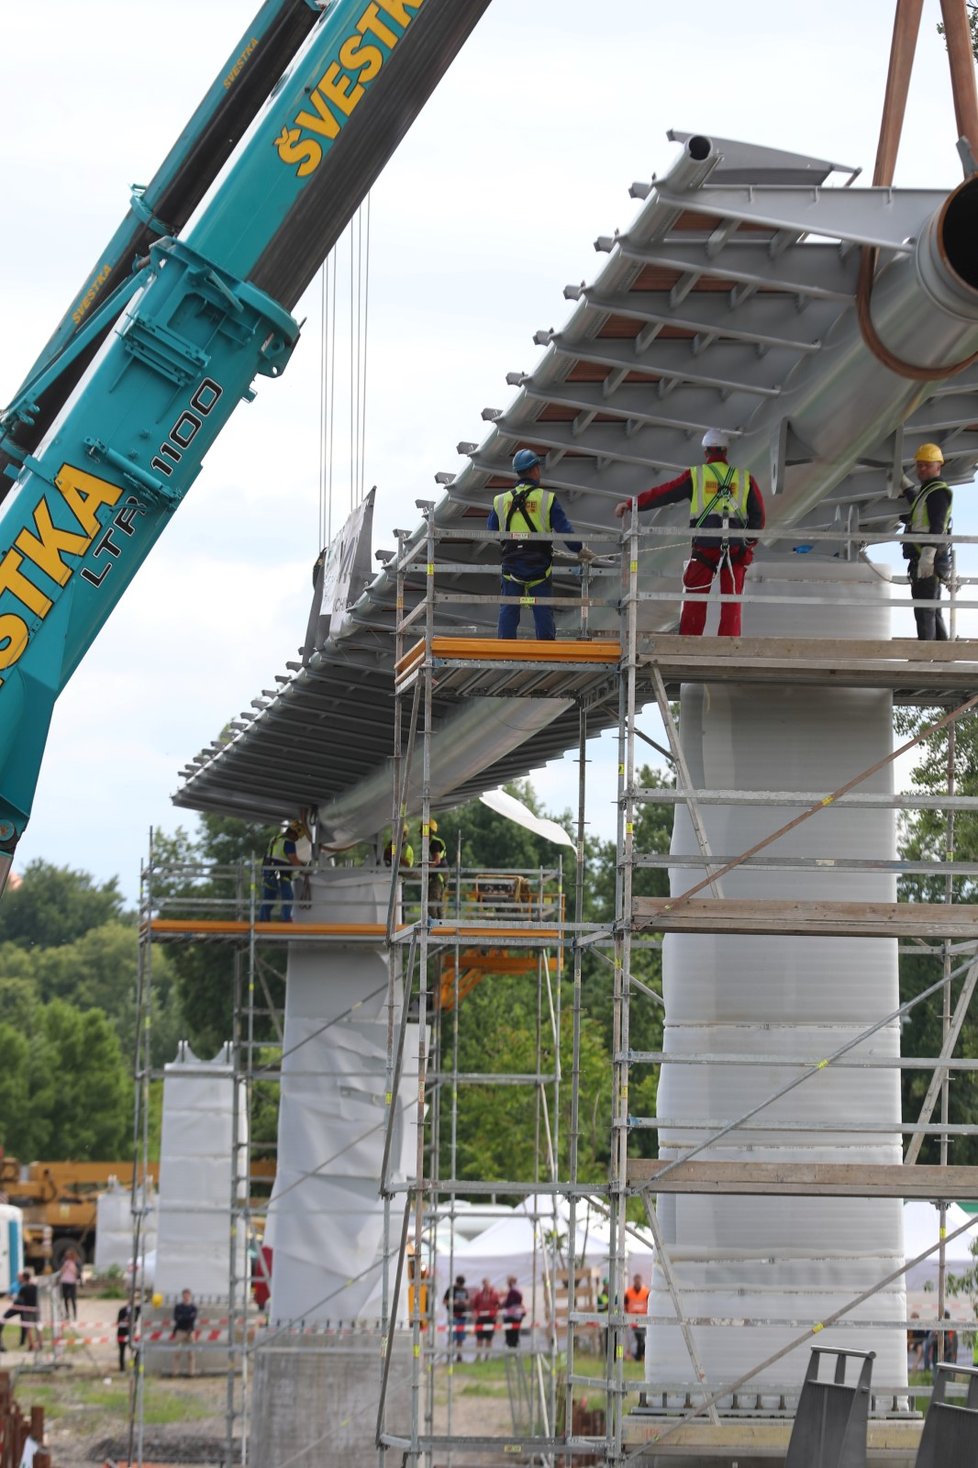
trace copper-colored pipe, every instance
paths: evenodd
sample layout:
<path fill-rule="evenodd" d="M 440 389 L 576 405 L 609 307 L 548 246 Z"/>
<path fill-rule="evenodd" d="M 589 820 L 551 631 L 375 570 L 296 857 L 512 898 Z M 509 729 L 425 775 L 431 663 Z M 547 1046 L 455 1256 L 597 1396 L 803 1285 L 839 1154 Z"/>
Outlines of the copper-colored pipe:
<path fill-rule="evenodd" d="M 905 113 L 908 90 L 922 11 L 923 0 L 897 0 L 877 156 L 873 178 L 873 186 L 888 187 L 892 183 Z M 952 0 L 942 0 L 942 9 L 945 2 L 952 9 Z M 960 7 L 963 16 L 963 0 Z"/>
<path fill-rule="evenodd" d="M 879 142 L 873 181 L 875 187 L 891 186 L 905 113 L 907 95 L 922 10 L 923 0 L 897 0 Z M 959 138 L 965 138 L 973 151 L 978 140 L 978 97 L 970 29 L 964 0 L 941 0 Z M 889 350 L 881 340 L 872 321 L 871 302 L 878 250 L 865 245 L 861 250 L 856 302 L 858 319 L 865 343 L 882 364 L 897 375 L 916 381 L 939 381 L 964 369 L 978 360 L 978 352 L 954 364 L 928 367 L 904 361 Z"/>
<path fill-rule="evenodd" d="M 965 0 L 941 0 L 941 9 L 949 60 L 958 137 L 967 141 L 973 154 L 978 145 L 978 92 L 975 75 L 975 61 Z"/>

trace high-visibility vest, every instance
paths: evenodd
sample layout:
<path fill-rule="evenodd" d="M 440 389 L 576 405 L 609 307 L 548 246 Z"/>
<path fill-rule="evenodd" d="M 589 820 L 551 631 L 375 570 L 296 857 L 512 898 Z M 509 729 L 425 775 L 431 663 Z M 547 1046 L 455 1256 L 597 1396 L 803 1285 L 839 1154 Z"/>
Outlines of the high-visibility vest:
<path fill-rule="evenodd" d="M 921 486 L 912 503 L 908 524 L 908 533 L 930 534 L 930 520 L 927 502 L 930 494 L 939 489 L 948 491 L 949 495 L 941 533 L 945 533 L 949 530 L 951 515 L 951 503 L 949 486 L 941 479 L 932 480 Z M 924 547 L 916 546 L 918 552 Z"/>
<path fill-rule="evenodd" d="M 505 532 L 520 533 L 547 533 L 552 529 L 551 515 L 555 494 L 529 482 L 520 482 L 511 489 L 494 497 L 493 503 L 500 529 Z"/>
<path fill-rule="evenodd" d="M 400 862 L 400 867 L 412 867 L 414 863 L 414 848 L 407 839 L 402 839 Z M 394 844 L 392 839 L 386 845 L 384 851 L 384 860 L 387 865 L 391 865 L 393 860 Z"/>
<path fill-rule="evenodd" d="M 294 845 L 295 836 L 282 831 L 272 841 L 266 854 L 266 859 L 271 862 L 276 862 L 282 864 L 291 864 L 289 855 L 286 851 L 287 840 Z"/>
<path fill-rule="evenodd" d="M 494 497 L 493 503 L 500 529 L 514 533 L 548 533 L 552 528 L 551 515 L 555 494 L 531 483 L 521 481 L 514 488 Z M 502 557 L 502 576 L 521 585 L 525 591 L 548 580 L 551 574 L 552 549 L 542 542 L 532 542 L 522 547 L 518 541 L 503 542 Z M 526 578 L 527 562 L 541 573 L 537 576 Z M 524 575 L 513 575 L 515 569 L 523 570 Z"/>
<path fill-rule="evenodd" d="M 750 490 L 750 474 L 720 461 L 692 466 L 689 471 L 692 482 L 690 505 L 691 527 L 700 527 L 712 515 L 738 521 L 743 525 L 747 525 L 747 513 Z"/>

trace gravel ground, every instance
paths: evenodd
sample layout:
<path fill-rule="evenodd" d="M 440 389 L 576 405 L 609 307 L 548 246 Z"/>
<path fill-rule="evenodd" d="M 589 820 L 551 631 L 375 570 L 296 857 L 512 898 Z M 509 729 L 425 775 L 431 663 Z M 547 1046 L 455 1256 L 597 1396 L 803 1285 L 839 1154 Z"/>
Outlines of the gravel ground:
<path fill-rule="evenodd" d="M 89 1468 L 90 1464 L 126 1463 L 133 1382 L 131 1370 L 119 1373 L 114 1329 L 119 1300 L 80 1299 L 78 1328 L 70 1330 L 64 1352 L 56 1359 L 48 1349 L 39 1359 L 17 1347 L 18 1332 L 7 1327 L 0 1368 L 13 1373 L 15 1398 L 24 1412 L 36 1405 L 45 1408 L 47 1442 L 55 1468 Z M 146 1377 L 144 1393 L 143 1460 L 146 1465 L 193 1464 L 224 1468 L 225 1450 L 227 1377 L 223 1373 L 209 1377 L 183 1378 Z M 462 1436 L 513 1431 L 509 1394 L 500 1361 L 488 1366 L 456 1366 L 451 1394 L 451 1429 Z M 448 1379 L 441 1375 L 436 1390 L 436 1432 L 448 1427 Z M 496 1464 L 507 1461 L 504 1455 L 482 1451 L 456 1457 L 458 1464 Z"/>

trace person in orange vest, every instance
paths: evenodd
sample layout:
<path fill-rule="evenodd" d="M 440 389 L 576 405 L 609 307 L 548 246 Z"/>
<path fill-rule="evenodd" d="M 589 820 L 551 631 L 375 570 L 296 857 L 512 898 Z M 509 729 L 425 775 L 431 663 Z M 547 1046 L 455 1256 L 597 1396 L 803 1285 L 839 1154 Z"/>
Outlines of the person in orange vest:
<path fill-rule="evenodd" d="M 728 465 L 729 436 L 718 429 L 708 429 L 702 440 L 705 461 L 666 483 L 643 491 L 634 502 L 640 511 L 686 500 L 690 501 L 690 525 L 694 530 L 761 530 L 766 520 L 762 494 L 752 474 Z M 692 539 L 691 556 L 684 569 L 683 586 L 688 592 L 708 592 L 719 569 L 721 595 L 742 595 L 746 570 L 752 560 L 757 537 L 739 535 L 727 540 L 726 535 Z M 703 635 L 708 607 L 705 599 L 683 602 L 679 631 L 683 635 Z M 735 637 L 741 635 L 741 601 L 722 602 L 718 635 Z M 616 503 L 614 514 L 620 519 L 630 511 L 633 500 Z"/>
<path fill-rule="evenodd" d="M 624 1310 L 627 1315 L 647 1316 L 650 1290 L 645 1286 L 641 1274 L 635 1274 L 631 1285 L 624 1291 Z M 631 1328 L 632 1336 L 632 1356 L 635 1361 L 644 1361 L 645 1347 L 646 1327 L 633 1324 Z"/>

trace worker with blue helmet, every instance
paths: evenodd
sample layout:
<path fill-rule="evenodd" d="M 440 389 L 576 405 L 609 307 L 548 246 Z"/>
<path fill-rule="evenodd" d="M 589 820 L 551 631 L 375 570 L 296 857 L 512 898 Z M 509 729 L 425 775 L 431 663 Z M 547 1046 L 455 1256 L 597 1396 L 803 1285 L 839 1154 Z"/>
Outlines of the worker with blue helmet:
<path fill-rule="evenodd" d="M 574 536 L 573 527 L 553 492 L 541 486 L 541 457 L 534 449 L 522 448 L 514 456 L 512 462 L 516 480 L 513 488 L 495 496 L 487 522 L 488 530 L 528 535 L 547 534 L 552 530 L 565 537 Z M 553 608 L 548 604 L 552 596 L 552 541 L 508 539 L 502 542 L 501 596 L 505 598 L 532 598 L 535 635 L 539 640 L 554 640 L 556 635 Z M 507 600 L 500 606 L 497 635 L 501 639 L 516 639 L 521 608 L 518 600 Z M 584 561 L 592 559 L 591 553 L 578 540 L 566 539 L 567 547 Z"/>

